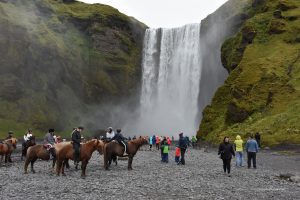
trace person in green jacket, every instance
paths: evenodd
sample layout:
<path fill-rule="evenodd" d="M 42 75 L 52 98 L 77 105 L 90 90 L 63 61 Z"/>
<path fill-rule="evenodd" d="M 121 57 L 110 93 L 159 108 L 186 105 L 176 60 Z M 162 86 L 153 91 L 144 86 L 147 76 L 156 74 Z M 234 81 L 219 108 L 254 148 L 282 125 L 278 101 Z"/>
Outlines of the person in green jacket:
<path fill-rule="evenodd" d="M 239 167 L 243 167 L 243 141 L 239 135 L 237 135 L 236 138 L 236 140 L 234 141 L 236 153 L 236 166 Z"/>
<path fill-rule="evenodd" d="M 192 140 L 191 138 L 193 148 L 197 147 L 196 146 L 197 138 L 194 136 L 192 136 Z"/>
<path fill-rule="evenodd" d="M 164 141 L 161 148 L 162 148 L 162 162 L 168 163 L 168 156 L 169 150 L 169 146 L 166 139 L 165 141 L 164 139 Z"/>

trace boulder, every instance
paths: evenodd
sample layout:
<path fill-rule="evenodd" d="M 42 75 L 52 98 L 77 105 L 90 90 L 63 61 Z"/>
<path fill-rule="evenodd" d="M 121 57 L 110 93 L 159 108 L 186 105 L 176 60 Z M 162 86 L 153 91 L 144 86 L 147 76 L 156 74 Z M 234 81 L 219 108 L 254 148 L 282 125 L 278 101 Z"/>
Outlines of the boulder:
<path fill-rule="evenodd" d="M 254 28 L 250 26 L 247 26 L 243 28 L 242 31 L 242 44 L 251 44 L 253 41 L 256 35 L 256 32 Z"/>
<path fill-rule="evenodd" d="M 266 0 L 253 0 L 252 3 L 252 7 L 256 7 L 266 2 L 264 1 Z"/>
<path fill-rule="evenodd" d="M 277 10 L 278 9 L 282 11 L 286 11 L 288 10 L 297 8 L 298 7 L 294 4 L 286 0 L 283 0 L 279 1 L 279 2 L 277 6 Z"/>
<path fill-rule="evenodd" d="M 290 179 L 291 182 L 300 183 L 300 176 L 294 175 L 296 176 L 291 176 Z"/>
<path fill-rule="evenodd" d="M 279 176 L 281 179 L 290 180 L 291 176 L 292 177 L 296 175 L 289 173 L 281 173 Z"/>
<path fill-rule="evenodd" d="M 238 107 L 235 103 L 234 104 L 233 102 L 228 105 L 227 112 L 226 121 L 236 123 L 240 123 L 246 120 L 249 116 L 249 115 L 248 111 L 243 108 Z"/>
<path fill-rule="evenodd" d="M 281 20 L 275 19 L 271 20 L 271 21 L 269 25 L 269 34 L 279 34 L 283 33 L 287 31 L 285 22 Z"/>
<path fill-rule="evenodd" d="M 282 12 L 279 10 L 277 10 L 273 12 L 273 16 L 278 19 L 282 18 Z"/>

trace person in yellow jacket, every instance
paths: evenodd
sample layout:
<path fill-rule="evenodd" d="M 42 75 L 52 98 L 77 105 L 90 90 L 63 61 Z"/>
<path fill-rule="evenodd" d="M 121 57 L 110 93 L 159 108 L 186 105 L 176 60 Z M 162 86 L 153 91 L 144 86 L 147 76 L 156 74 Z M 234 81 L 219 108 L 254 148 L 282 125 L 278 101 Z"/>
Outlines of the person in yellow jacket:
<path fill-rule="evenodd" d="M 239 135 L 238 136 L 237 134 L 236 139 L 234 142 L 236 151 L 236 166 L 239 167 L 243 167 L 243 141 Z"/>

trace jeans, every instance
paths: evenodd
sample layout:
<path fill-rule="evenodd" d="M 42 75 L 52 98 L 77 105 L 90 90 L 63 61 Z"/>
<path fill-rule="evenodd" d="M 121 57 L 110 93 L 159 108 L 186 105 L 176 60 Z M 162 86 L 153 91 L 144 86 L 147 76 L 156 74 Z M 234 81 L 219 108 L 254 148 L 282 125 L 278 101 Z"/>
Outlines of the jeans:
<path fill-rule="evenodd" d="M 243 152 L 236 152 L 236 166 L 241 166 L 242 168 L 243 164 Z"/>
<path fill-rule="evenodd" d="M 251 160 L 253 163 L 253 167 L 256 168 L 256 152 L 248 152 L 247 156 L 248 158 L 248 168 L 252 167 L 251 166 Z"/>
<path fill-rule="evenodd" d="M 168 153 L 163 153 L 162 156 L 162 162 L 164 162 L 168 163 Z"/>
<path fill-rule="evenodd" d="M 177 164 L 180 160 L 180 157 L 179 156 L 175 156 L 175 161 Z"/>

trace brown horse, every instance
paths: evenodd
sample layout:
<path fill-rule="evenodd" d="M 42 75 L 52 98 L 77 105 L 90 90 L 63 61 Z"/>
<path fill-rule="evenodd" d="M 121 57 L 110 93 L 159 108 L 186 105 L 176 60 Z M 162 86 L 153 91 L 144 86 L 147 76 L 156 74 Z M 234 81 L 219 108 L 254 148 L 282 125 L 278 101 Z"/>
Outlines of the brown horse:
<path fill-rule="evenodd" d="M 41 144 L 37 144 L 39 145 L 30 146 L 27 150 L 25 162 L 24 167 L 24 172 L 25 174 L 29 173 L 27 171 L 29 163 L 31 163 L 31 169 L 32 173 L 35 173 L 34 166 L 34 164 L 37 159 L 48 160 L 50 159 L 50 154 L 48 150 Z M 52 166 L 53 170 L 55 165 L 56 160 L 57 159 L 53 158 Z"/>
<path fill-rule="evenodd" d="M 6 164 L 9 160 L 10 162 L 10 157 L 12 152 L 16 149 L 17 140 L 16 138 L 13 138 L 5 140 L 1 145 L 0 143 L 0 153 L 1 157 L 0 164 L 1 164 L 3 160 L 3 156 L 5 156 L 5 162 Z"/>
<path fill-rule="evenodd" d="M 124 146 L 115 141 L 113 141 L 106 144 L 105 143 L 104 150 L 104 167 L 107 171 L 108 169 L 112 159 L 116 156 L 123 157 L 124 150 Z M 128 147 L 127 151 L 128 155 L 128 170 L 132 170 L 132 164 L 133 158 L 138 150 L 143 144 L 147 144 L 148 143 L 146 138 L 140 137 L 140 138 L 133 140 L 129 141 L 128 143 Z"/>
<path fill-rule="evenodd" d="M 35 136 L 31 136 L 28 141 L 27 141 L 23 143 L 23 147 L 22 151 L 21 160 L 23 160 L 23 157 L 26 157 L 27 151 L 28 148 L 32 146 L 36 145 L 35 138 Z"/>
<path fill-rule="evenodd" d="M 29 173 L 27 171 L 29 163 L 31 163 L 31 170 L 34 174 L 35 173 L 34 166 L 34 164 L 37 159 L 48 160 L 50 159 L 50 154 L 48 150 L 43 145 L 39 144 L 41 145 L 35 145 L 28 148 L 25 162 L 24 167 L 24 172 L 25 174 Z M 59 143 L 54 145 L 56 155 L 64 146 L 71 144 L 71 142 L 62 142 L 64 143 Z M 56 156 L 54 159 L 53 157 L 52 168 L 54 172 L 54 169 L 56 161 Z M 69 168 L 69 165 L 67 161 L 66 163 L 66 167 Z"/>
<path fill-rule="evenodd" d="M 83 144 L 81 144 L 80 151 L 80 161 L 82 162 L 81 167 L 82 171 L 81 176 L 83 179 L 86 175 L 86 168 L 89 161 L 91 157 L 93 152 L 97 149 L 100 154 L 102 154 L 104 145 L 103 141 L 95 139 L 93 139 Z M 61 172 L 63 176 L 65 176 L 64 169 L 65 162 L 69 159 L 74 160 L 74 152 L 72 143 L 67 145 L 63 146 L 57 154 L 57 161 L 56 172 L 58 176 L 59 176 Z"/>

